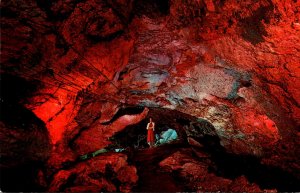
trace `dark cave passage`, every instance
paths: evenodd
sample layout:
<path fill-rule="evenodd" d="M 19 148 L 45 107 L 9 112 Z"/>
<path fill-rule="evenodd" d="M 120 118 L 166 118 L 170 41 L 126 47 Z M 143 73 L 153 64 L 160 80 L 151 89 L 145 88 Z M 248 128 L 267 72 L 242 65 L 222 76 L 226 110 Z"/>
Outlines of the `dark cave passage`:
<path fill-rule="evenodd" d="M 147 117 L 137 124 L 128 126 L 123 130 L 115 134 L 110 140 L 113 141 L 113 144 L 120 148 L 144 148 L 148 147 L 146 140 L 147 131 L 146 130 L 146 126 L 149 121 L 149 118 L 152 118 L 156 125 L 155 128 L 155 133 L 159 136 L 164 132 L 170 129 L 174 130 L 178 136 L 174 142 L 179 143 L 187 143 L 187 137 L 192 137 L 201 141 L 204 136 L 216 136 L 216 133 L 213 127 L 207 120 L 201 119 L 173 110 L 158 108 L 149 108 L 149 111 Z M 115 115 L 113 119 L 116 119 L 121 116 L 125 114 L 137 114 L 142 112 L 143 108 L 139 107 L 131 107 L 122 109 Z"/>
<path fill-rule="evenodd" d="M 26 99 L 31 92 L 36 89 L 37 85 L 33 82 L 29 82 L 21 78 L 6 74 L 2 74 L 1 76 L 0 123 L 0 155 L 1 159 L 0 170 L 0 177 L 1 191 L 13 191 L 17 192 L 22 191 L 44 191 L 45 189 L 38 180 L 38 172 L 45 169 L 45 163 L 50 154 L 51 148 L 51 144 L 48 131 L 43 122 L 32 112 L 19 103 L 22 100 Z"/>

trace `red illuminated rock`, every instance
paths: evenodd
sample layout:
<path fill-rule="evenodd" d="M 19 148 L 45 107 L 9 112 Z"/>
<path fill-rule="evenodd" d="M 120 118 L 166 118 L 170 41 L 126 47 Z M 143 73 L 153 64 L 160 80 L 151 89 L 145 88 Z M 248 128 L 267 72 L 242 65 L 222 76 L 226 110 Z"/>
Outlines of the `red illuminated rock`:
<path fill-rule="evenodd" d="M 83 155 L 89 153 L 91 153 L 97 150 L 104 148 L 111 143 L 109 140 L 114 134 L 122 130 L 127 126 L 135 124 L 139 122 L 145 118 L 148 112 L 148 109 L 145 109 L 141 114 L 133 115 L 125 115 L 118 118 L 118 119 L 111 123 L 107 125 L 103 125 L 97 122 L 93 123 L 90 127 L 80 132 L 80 135 L 75 139 L 73 147 L 78 155 Z"/>
<path fill-rule="evenodd" d="M 69 171 L 62 170 L 60 171 L 54 176 L 54 180 L 51 182 L 49 192 L 52 192 L 61 191 L 60 188 L 67 183 L 68 179 L 71 177 L 72 173 Z"/>
<path fill-rule="evenodd" d="M 118 173 L 118 178 L 122 184 L 120 187 L 120 191 L 125 192 L 130 192 L 132 187 L 136 184 L 138 180 L 137 171 L 135 167 L 133 166 L 126 166 L 128 167 L 123 167 Z"/>
<path fill-rule="evenodd" d="M 77 39 L 80 35 L 90 36 L 93 38 L 105 38 L 118 32 L 124 28 L 121 22 L 119 17 L 115 14 L 112 8 L 108 6 L 104 1 L 100 0 L 91 0 L 85 3 L 81 3 L 77 4 L 71 15 L 67 18 L 62 27 L 62 33 L 68 43 L 73 44 Z M 84 29 L 84 31 L 81 30 Z"/>
<path fill-rule="evenodd" d="M 93 192 L 96 191 L 106 191 L 113 192 L 118 190 L 126 192 L 130 192 L 132 187 L 136 184 L 138 177 L 136 173 L 136 168 L 133 166 L 129 166 L 127 162 L 127 157 L 123 154 L 111 154 L 107 155 L 103 155 L 96 157 L 84 162 L 77 164 L 68 170 L 62 170 L 57 173 L 54 177 L 51 183 L 49 191 L 51 192 L 64 191 L 78 191 L 80 190 L 85 191 L 89 190 Z M 114 184 L 117 179 L 121 184 Z"/>

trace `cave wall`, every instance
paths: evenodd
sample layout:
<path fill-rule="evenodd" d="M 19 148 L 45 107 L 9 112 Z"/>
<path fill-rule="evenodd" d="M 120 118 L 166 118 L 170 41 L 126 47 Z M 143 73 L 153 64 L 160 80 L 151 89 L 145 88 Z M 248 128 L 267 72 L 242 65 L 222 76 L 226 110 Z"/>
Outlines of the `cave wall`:
<path fill-rule="evenodd" d="M 12 1 L 1 1 L 1 73 L 22 78 L 27 81 L 37 81 L 37 88 L 31 94 L 15 102 L 29 110 L 45 124 L 53 146 L 49 162 L 49 174 L 59 169 L 63 164 L 75 160 L 77 156 L 108 144 L 105 139 L 126 126 L 142 120 L 148 112 L 138 116 L 120 118 L 128 121 L 109 122 L 121 107 L 128 105 L 174 109 L 193 116 L 206 119 L 214 126 L 223 146 L 229 152 L 263 157 L 267 164 L 279 166 L 290 171 L 299 170 L 299 161 L 296 156 L 299 152 L 300 101 L 300 20 L 300 2 L 292 0 L 280 1 L 273 0 L 245 1 L 232 0 L 228 1 L 218 0 L 187 1 L 179 0 L 148 1 L 128 0 L 71 0 L 67 1 L 59 0 L 48 2 L 31 0 L 27 1 Z M 97 138 L 103 138 L 102 145 L 95 142 L 88 144 L 86 140 L 93 140 L 93 135 L 88 133 L 97 133 Z M 9 81 L 1 78 L 1 82 Z M 287 165 L 291 160 L 293 164 Z"/>

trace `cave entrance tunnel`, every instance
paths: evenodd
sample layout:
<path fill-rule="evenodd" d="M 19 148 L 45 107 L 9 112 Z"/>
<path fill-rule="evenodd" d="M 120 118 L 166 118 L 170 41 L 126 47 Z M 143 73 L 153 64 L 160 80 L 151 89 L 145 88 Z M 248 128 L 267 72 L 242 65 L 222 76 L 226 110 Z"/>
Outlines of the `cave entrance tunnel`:
<path fill-rule="evenodd" d="M 113 143 L 110 148 L 123 149 L 132 148 L 137 149 L 141 149 L 149 147 L 147 143 L 147 132 L 146 127 L 148 122 L 151 117 L 155 125 L 156 146 L 160 146 L 166 144 L 188 145 L 189 140 L 194 140 L 202 144 L 207 145 L 217 145 L 220 141 L 212 124 L 205 120 L 174 110 L 159 108 L 149 108 L 149 111 L 145 119 L 136 124 L 128 126 L 123 130 L 117 133 L 110 139 Z M 123 114 L 137 114 L 142 112 L 143 108 L 139 107 L 128 107 L 128 108 L 120 110 L 121 113 L 117 113 L 116 117 L 120 116 Z"/>

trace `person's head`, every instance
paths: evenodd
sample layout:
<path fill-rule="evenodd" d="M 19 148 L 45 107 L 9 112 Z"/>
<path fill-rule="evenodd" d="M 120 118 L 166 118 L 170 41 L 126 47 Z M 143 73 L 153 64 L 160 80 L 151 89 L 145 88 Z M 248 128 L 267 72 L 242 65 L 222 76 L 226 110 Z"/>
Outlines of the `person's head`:
<path fill-rule="evenodd" d="M 149 118 L 150 122 L 152 122 L 152 118 L 151 117 Z"/>

